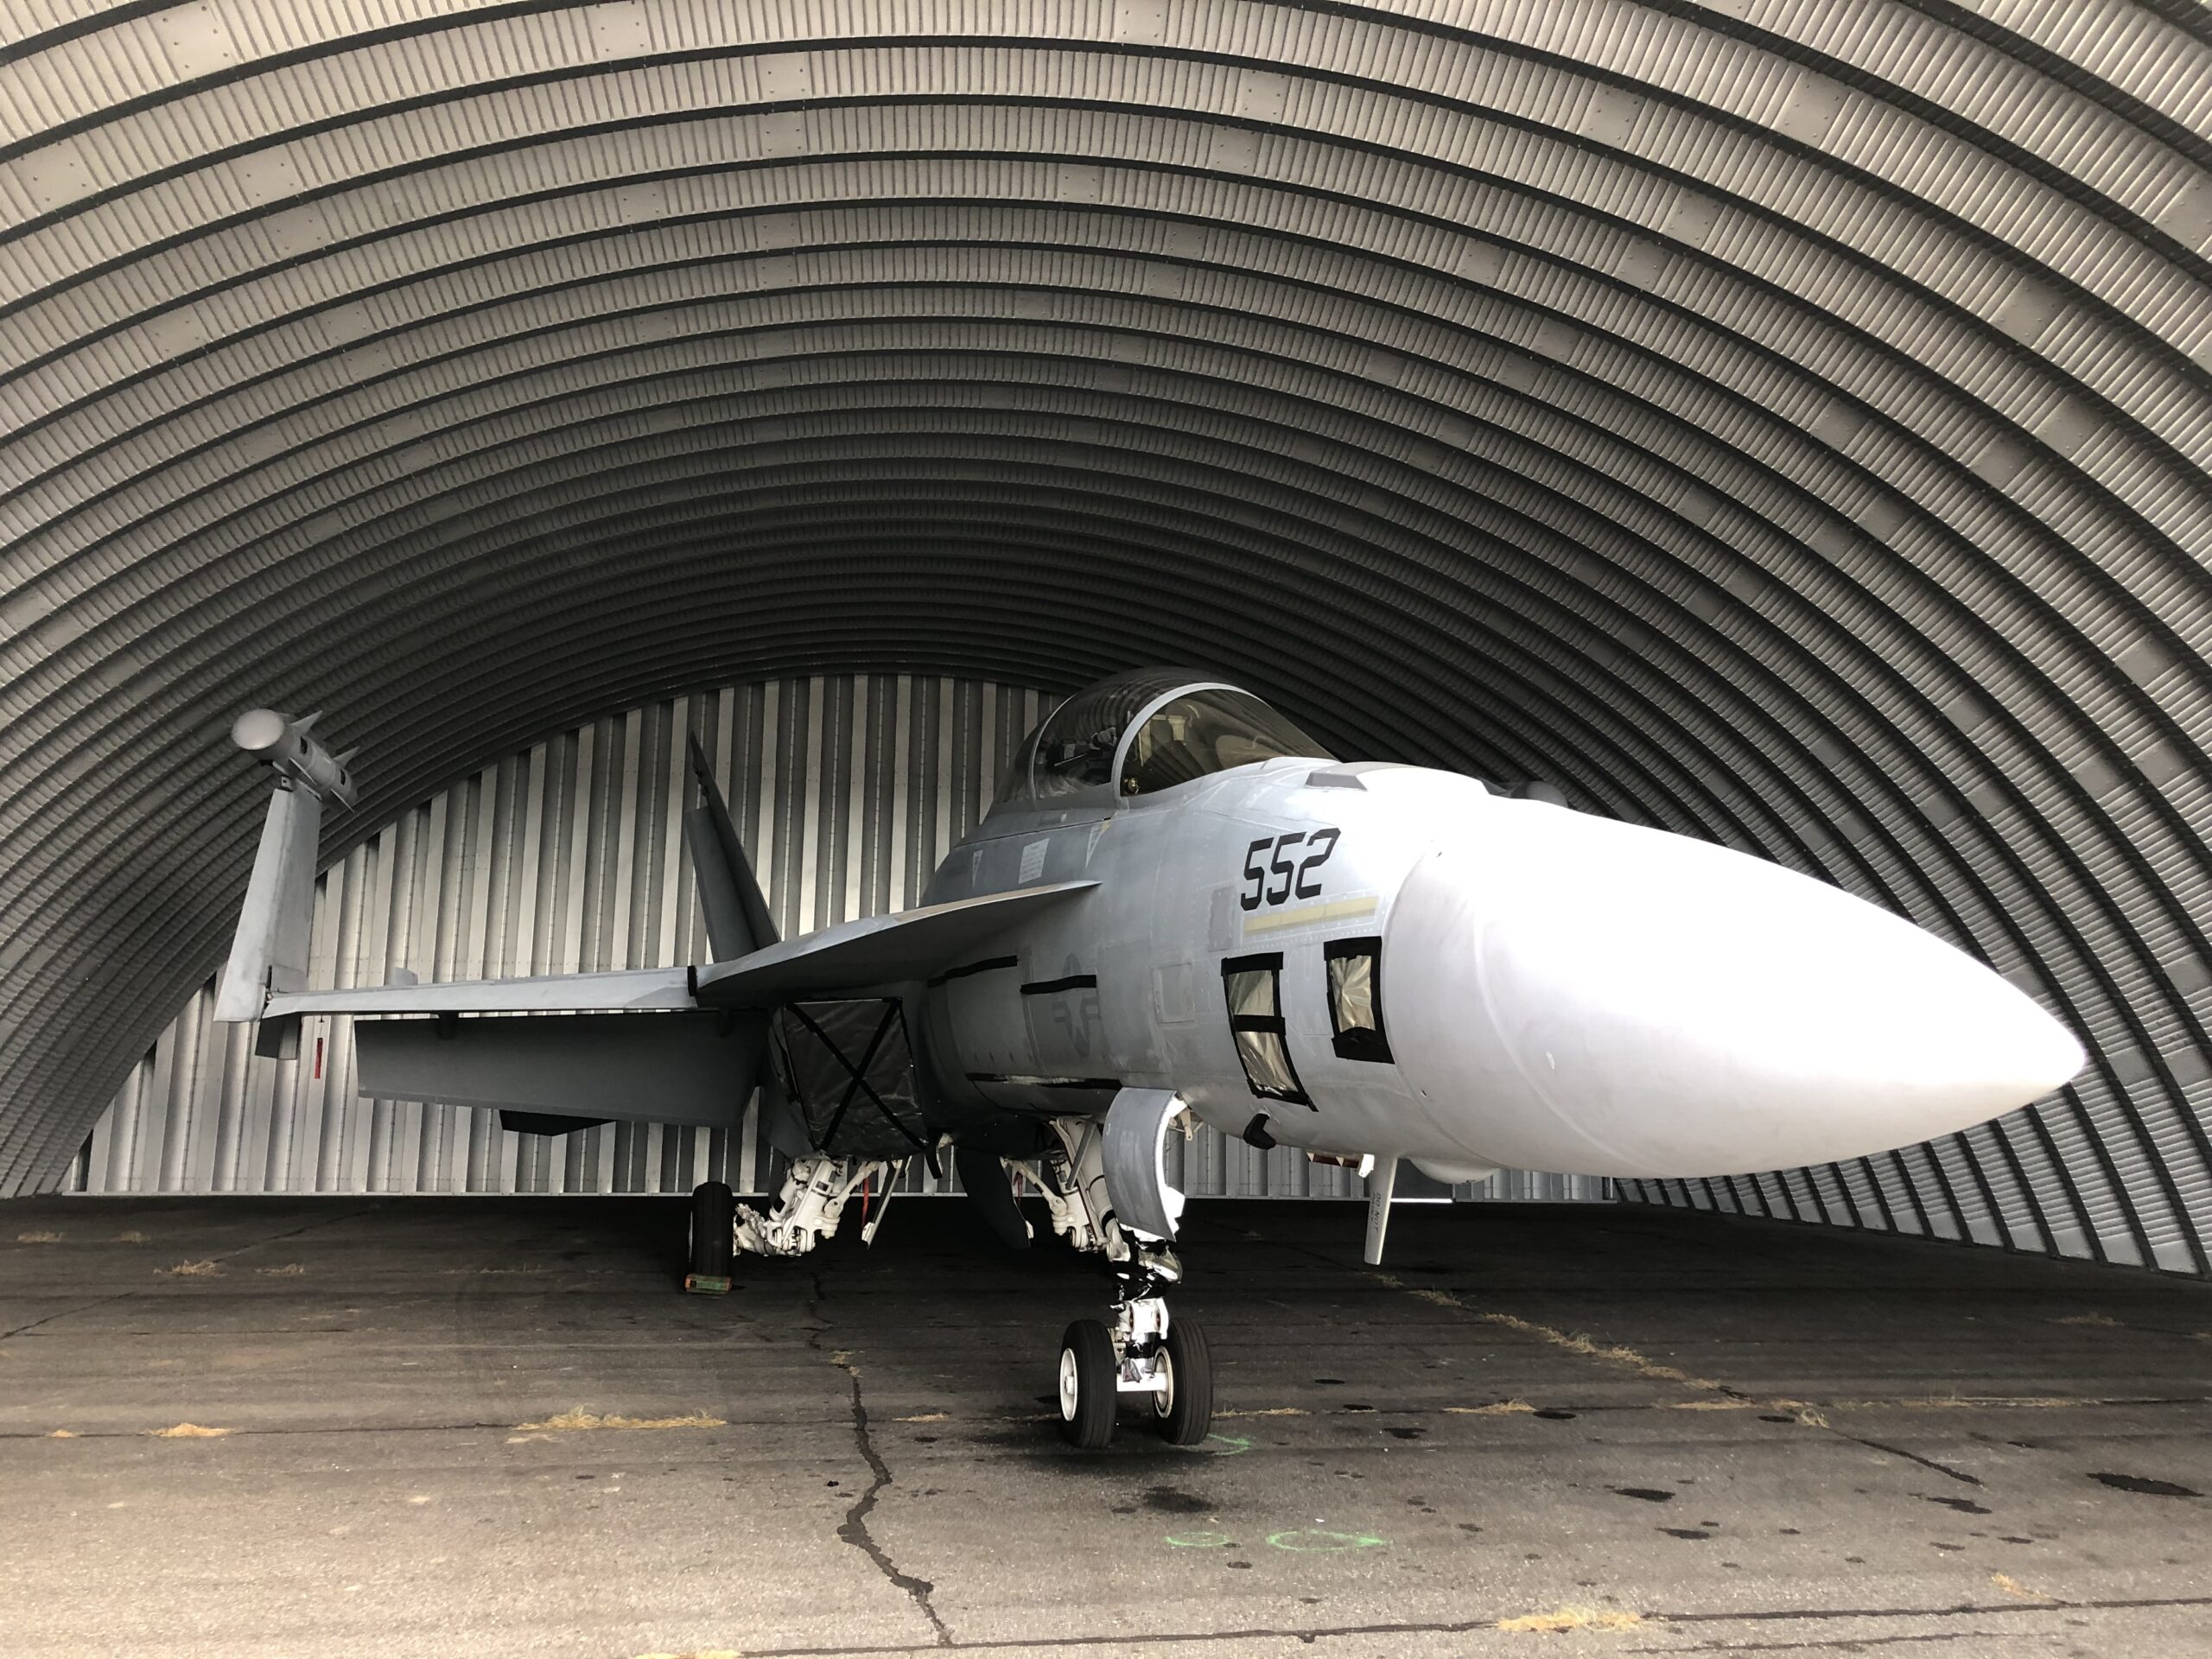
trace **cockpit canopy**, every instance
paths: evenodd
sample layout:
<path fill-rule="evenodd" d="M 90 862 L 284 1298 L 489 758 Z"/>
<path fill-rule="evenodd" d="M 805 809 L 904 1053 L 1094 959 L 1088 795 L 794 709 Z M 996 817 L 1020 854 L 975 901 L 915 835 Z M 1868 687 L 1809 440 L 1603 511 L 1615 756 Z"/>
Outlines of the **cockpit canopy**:
<path fill-rule="evenodd" d="M 998 804 L 1075 804 L 1074 797 L 1095 794 L 1102 799 L 1149 794 L 1245 764 L 1281 757 L 1332 759 L 1319 744 L 1253 695 L 1191 670 L 1143 669 L 1103 679 L 1065 700 L 1018 747 L 998 793 Z"/>

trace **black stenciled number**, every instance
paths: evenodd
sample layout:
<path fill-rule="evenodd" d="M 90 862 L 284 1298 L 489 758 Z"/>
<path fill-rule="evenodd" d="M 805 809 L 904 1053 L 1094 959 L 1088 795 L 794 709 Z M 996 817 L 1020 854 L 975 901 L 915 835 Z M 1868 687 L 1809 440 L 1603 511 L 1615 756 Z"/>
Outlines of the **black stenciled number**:
<path fill-rule="evenodd" d="M 1313 849 L 1298 866 L 1295 892 L 1302 899 L 1319 897 L 1322 890 L 1318 878 L 1313 878 L 1309 887 L 1309 877 L 1330 859 L 1342 832 L 1335 827 L 1313 831 L 1308 845 Z"/>
<path fill-rule="evenodd" d="M 1306 832 L 1294 832 L 1280 836 L 1274 842 L 1275 854 L 1269 866 L 1270 872 L 1281 878 L 1281 886 L 1265 893 L 1268 904 L 1280 904 L 1290 895 L 1294 883 L 1294 861 L 1286 855 L 1289 849 L 1306 840 Z"/>
<path fill-rule="evenodd" d="M 1240 906 L 1246 911 L 1283 902 L 1294 893 L 1303 899 L 1319 897 L 1323 890 L 1316 873 L 1332 857 L 1343 833 L 1332 826 L 1310 832 L 1301 831 L 1253 841 L 1249 847 L 1243 876 L 1249 885 L 1240 895 Z M 1287 855 L 1302 842 L 1310 849 L 1302 860 L 1294 860 Z M 1279 886 L 1268 887 L 1268 874 L 1280 878 Z"/>
<path fill-rule="evenodd" d="M 1262 838 L 1250 843 L 1243 872 L 1244 877 L 1251 885 L 1250 889 L 1240 895 L 1241 907 L 1247 911 L 1256 909 L 1261 902 L 1267 873 L 1261 864 L 1261 860 L 1273 843 L 1270 838 Z"/>

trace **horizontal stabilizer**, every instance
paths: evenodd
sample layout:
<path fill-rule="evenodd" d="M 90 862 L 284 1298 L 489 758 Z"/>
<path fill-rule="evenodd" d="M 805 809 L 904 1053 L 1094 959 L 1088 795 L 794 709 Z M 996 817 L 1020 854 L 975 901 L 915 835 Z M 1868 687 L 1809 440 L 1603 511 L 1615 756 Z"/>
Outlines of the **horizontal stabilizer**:
<path fill-rule="evenodd" d="M 354 1028 L 359 1092 L 374 1098 L 499 1108 L 559 1117 L 731 1128 L 741 1122 L 766 1050 L 765 1020 L 698 1014 L 644 1015 L 601 1014 L 537 1018 L 365 1021 Z"/>
<path fill-rule="evenodd" d="M 392 985 L 282 995 L 270 999 L 266 1017 L 305 1014 L 400 1014 L 440 1013 L 528 1013 L 580 1010 L 686 1010 L 696 1007 L 690 988 L 690 968 L 674 967 L 486 981 Z"/>
<path fill-rule="evenodd" d="M 859 990 L 923 978 L 954 964 L 962 954 L 1029 916 L 1063 903 L 1098 885 L 1093 880 L 1077 880 L 1020 889 L 847 923 L 760 950 L 737 962 L 717 963 L 697 971 L 697 997 L 702 1006 L 768 1008 L 792 998 Z"/>

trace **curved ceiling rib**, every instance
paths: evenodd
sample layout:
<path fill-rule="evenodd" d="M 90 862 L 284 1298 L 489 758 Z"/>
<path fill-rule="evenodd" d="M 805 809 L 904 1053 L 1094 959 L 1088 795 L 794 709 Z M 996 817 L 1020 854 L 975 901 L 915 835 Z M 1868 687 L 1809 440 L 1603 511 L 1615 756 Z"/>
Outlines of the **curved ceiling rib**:
<path fill-rule="evenodd" d="M 1842 881 L 1980 951 L 2082 1030 L 2095 1061 L 2063 1097 L 1884 1169 L 1650 1195 L 1833 1212 L 1969 1188 L 2018 1243 L 2205 1270 L 2212 1224 L 2212 867 L 2205 741 L 2212 725 L 2212 34 L 2186 9 L 1596 1 L 1286 8 L 1249 3 L 694 3 L 111 6 L 29 0 L 0 20 L 0 1192 L 54 1179 L 137 1053 L 221 954 L 261 789 L 220 740 L 239 706 L 325 706 L 374 791 L 327 853 L 509 747 L 610 708 L 753 675 L 904 666 L 1057 687 L 1144 658 L 1211 657 L 1346 749 L 1554 779 L 1592 808 L 1729 841 Z"/>

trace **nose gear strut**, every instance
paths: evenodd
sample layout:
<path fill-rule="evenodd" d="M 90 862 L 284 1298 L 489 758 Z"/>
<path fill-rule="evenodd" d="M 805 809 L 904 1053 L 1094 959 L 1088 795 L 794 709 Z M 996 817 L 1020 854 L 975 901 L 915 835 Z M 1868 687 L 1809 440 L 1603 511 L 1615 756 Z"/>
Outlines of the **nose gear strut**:
<path fill-rule="evenodd" d="M 1159 1191 L 1122 1192 L 1135 1172 L 1161 1172 L 1158 1145 L 1141 1146 L 1144 1157 L 1113 1156 L 1109 1143 L 1124 1126 L 1114 1119 L 1131 1096 L 1141 1096 L 1139 1134 L 1163 1137 L 1180 1105 L 1154 1091 L 1123 1090 L 1104 1125 L 1095 1120 L 1056 1120 L 1052 1126 L 1061 1144 L 1035 1167 L 1058 1232 L 1077 1249 L 1104 1255 L 1111 1265 L 1116 1287 L 1108 1321 L 1077 1320 L 1065 1332 L 1058 1360 L 1057 1395 L 1064 1437 L 1077 1447 L 1097 1451 L 1110 1442 L 1121 1395 L 1147 1396 L 1156 1429 L 1173 1445 L 1196 1445 L 1206 1438 L 1212 1414 L 1212 1371 L 1209 1346 L 1194 1321 L 1170 1319 L 1165 1293 L 1183 1280 L 1183 1267 L 1171 1243 L 1122 1218 L 1140 1214 L 1173 1223 L 1182 1199 L 1155 1173 Z"/>

